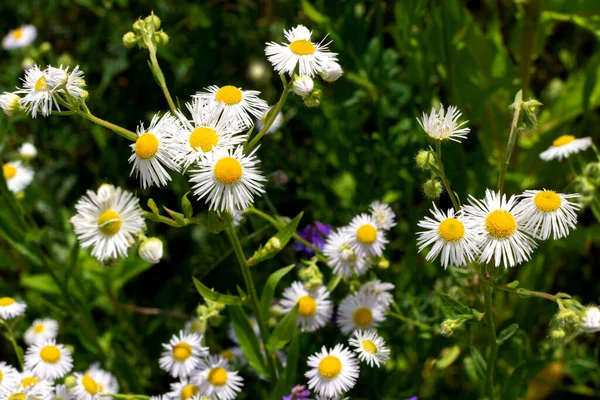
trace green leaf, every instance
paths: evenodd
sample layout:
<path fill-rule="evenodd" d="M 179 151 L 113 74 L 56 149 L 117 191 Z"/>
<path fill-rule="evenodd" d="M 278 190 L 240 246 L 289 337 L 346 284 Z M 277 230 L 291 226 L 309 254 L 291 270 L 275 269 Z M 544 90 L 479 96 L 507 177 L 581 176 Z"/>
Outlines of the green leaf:
<path fill-rule="evenodd" d="M 34 275 L 26 274 L 21 275 L 21 285 L 27 288 L 46 294 L 60 294 L 60 288 L 59 288 L 50 274 L 38 274 Z"/>
<path fill-rule="evenodd" d="M 442 302 L 443 306 L 449 314 L 455 316 L 463 314 L 471 314 L 471 309 L 454 298 L 446 294 L 439 292 L 437 292 Z"/>
<path fill-rule="evenodd" d="M 225 230 L 226 228 L 226 224 L 222 222 L 220 218 L 217 215 L 215 211 L 209 211 L 206 218 L 206 222 L 205 225 L 208 231 L 215 234 L 219 233 Z"/>
<path fill-rule="evenodd" d="M 164 210 L 169 214 L 169 216 L 179 224 L 183 226 L 186 225 L 185 218 L 183 214 L 179 213 L 169 209 L 168 208 L 163 206 Z"/>
<path fill-rule="evenodd" d="M 193 208 L 191 204 L 191 203 L 187 197 L 188 192 L 184 194 L 181 200 L 181 204 L 184 216 L 187 218 L 191 218 L 193 214 Z"/>
<path fill-rule="evenodd" d="M 261 308 L 261 313 L 268 316 L 271 304 L 275 291 L 277 285 L 282 278 L 296 266 L 293 263 L 292 265 L 282 268 L 272 273 L 267 280 L 264 287 L 262 291 L 260 304 Z"/>
<path fill-rule="evenodd" d="M 480 352 L 473 346 L 471 346 L 470 351 L 471 349 L 471 353 L 474 363 L 475 369 L 477 374 L 480 378 L 484 378 L 487 368 L 486 362 Z"/>
<path fill-rule="evenodd" d="M 327 22 L 328 18 L 317 10 L 308 0 L 302 0 L 302 8 L 307 17 L 317 24 L 321 24 Z"/>
<path fill-rule="evenodd" d="M 269 337 L 267 344 L 267 352 L 271 353 L 285 346 L 292 338 L 297 330 L 296 328 L 298 311 L 298 303 L 296 306 L 281 319 Z"/>
<path fill-rule="evenodd" d="M 517 324 L 513 324 L 508 327 L 500 332 L 497 338 L 497 344 L 501 344 L 507 340 L 512 336 L 515 334 L 518 329 L 519 325 Z"/>
<path fill-rule="evenodd" d="M 500 400 L 515 400 L 520 397 L 522 385 L 524 387 L 524 374 L 526 370 L 526 363 L 521 363 L 513 370 L 511 374 L 506 380 L 501 391 L 500 396 Z"/>
<path fill-rule="evenodd" d="M 256 251 L 252 257 L 248 261 L 248 265 L 252 266 L 271 258 L 284 248 L 290 240 L 296 231 L 299 223 L 303 215 L 302 211 L 291 221 L 278 231 L 279 232 L 268 241 L 278 241 L 278 247 L 271 250 L 272 251 L 267 251 L 262 248 Z"/>
<path fill-rule="evenodd" d="M 251 366 L 262 376 L 269 379 L 269 373 L 266 365 L 266 361 L 260 349 L 259 342 L 257 337 L 253 330 L 248 317 L 243 310 L 243 308 L 238 306 L 229 307 L 229 312 L 235 334 L 244 355 Z"/>
<path fill-rule="evenodd" d="M 300 350 L 299 339 L 299 334 L 298 330 L 296 330 L 288 347 L 287 359 L 287 363 L 285 373 L 285 380 L 287 388 L 291 388 L 296 382 L 297 376 L 296 378 Z"/>
<path fill-rule="evenodd" d="M 512 282 L 508 284 L 507 283 L 507 287 L 512 288 L 513 288 L 513 289 L 518 287 L 519 285 L 520 284 L 518 280 L 516 280 Z"/>
<path fill-rule="evenodd" d="M 435 365 L 437 369 L 444 369 L 450 366 L 459 356 L 461 351 L 459 346 L 456 345 L 450 348 L 443 348 L 441 356 L 437 361 Z"/>
<path fill-rule="evenodd" d="M 150 198 L 147 203 L 148 207 L 149 207 L 153 214 L 158 215 L 160 214 L 159 210 L 156 204 L 152 198 Z"/>
<path fill-rule="evenodd" d="M 243 304 L 242 299 L 238 296 L 222 294 L 214 291 L 210 289 L 203 284 L 195 278 L 192 279 L 196 288 L 200 295 L 206 299 L 216 302 L 222 303 L 227 305 L 240 306 Z"/>

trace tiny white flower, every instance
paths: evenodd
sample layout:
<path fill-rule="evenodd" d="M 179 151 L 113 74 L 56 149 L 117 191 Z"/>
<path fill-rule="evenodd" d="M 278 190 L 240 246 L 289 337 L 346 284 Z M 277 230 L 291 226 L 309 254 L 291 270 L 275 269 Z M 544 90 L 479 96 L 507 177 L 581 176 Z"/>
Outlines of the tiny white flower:
<path fill-rule="evenodd" d="M 376 202 L 371 203 L 369 209 L 371 214 L 375 219 L 378 228 L 382 229 L 387 231 L 396 226 L 395 215 L 393 211 L 390 206 L 386 204 L 379 201 L 374 201 Z"/>
<path fill-rule="evenodd" d="M 572 135 L 562 135 L 553 141 L 552 146 L 540 154 L 540 159 L 547 161 L 554 159 L 562 160 L 563 158 L 567 158 L 572 154 L 586 150 L 592 146 L 592 141 L 591 137 L 586 137 L 577 139 Z"/>
<path fill-rule="evenodd" d="M 339 63 L 332 61 L 326 63 L 323 67 L 319 74 L 325 82 L 334 82 L 338 80 L 342 75 L 343 71 Z"/>
<path fill-rule="evenodd" d="M 19 153 L 22 158 L 25 159 L 29 160 L 35 158 L 37 155 L 37 150 L 35 146 L 31 143 L 25 142 L 19 149 Z"/>
<path fill-rule="evenodd" d="M 309 357 L 307 363 L 311 369 L 305 373 L 308 383 L 309 388 L 321 396 L 333 397 L 338 396 L 354 387 L 359 374 L 359 366 L 351 351 L 341 344 L 337 344 L 333 349 L 329 350 L 323 345 L 321 351 Z"/>
<path fill-rule="evenodd" d="M 8 116 L 13 116 L 16 112 L 23 111 L 23 108 L 20 103 L 21 98 L 17 94 L 9 92 L 4 92 L 0 97 L 0 107 L 4 112 Z"/>
<path fill-rule="evenodd" d="M 327 236 L 324 247 L 323 252 L 328 261 L 328 265 L 333 269 L 334 274 L 340 275 L 349 279 L 354 273 L 358 276 L 363 274 L 368 270 L 371 265 L 364 256 L 360 255 L 353 247 L 353 235 L 352 230 L 348 227 L 344 227 L 334 231 Z"/>
<path fill-rule="evenodd" d="M 283 312 L 288 313 L 298 304 L 298 313 L 297 326 L 304 331 L 312 332 L 326 325 L 331 316 L 333 308 L 333 304 L 329 298 L 330 294 L 323 284 L 314 290 L 308 291 L 301 282 L 297 281 L 283 291 L 283 298 L 280 302 Z"/>
<path fill-rule="evenodd" d="M 308 95 L 313 91 L 314 87 L 314 83 L 311 77 L 306 75 L 302 75 L 295 78 L 293 84 L 293 90 L 295 94 L 299 96 L 304 97 Z"/>
<path fill-rule="evenodd" d="M 33 170 L 28 167 L 24 166 L 20 161 L 14 161 L 3 164 L 3 174 L 7 184 L 9 190 L 14 193 L 18 193 L 22 191 L 32 182 L 34 174 Z"/>
<path fill-rule="evenodd" d="M 183 400 L 187 400 L 191 399 L 196 396 L 200 393 L 200 388 L 197 384 L 190 382 L 189 378 L 182 378 L 179 382 L 175 382 L 170 384 L 171 390 L 167 395 L 172 399 Z"/>
<path fill-rule="evenodd" d="M 28 346 L 37 345 L 41 344 L 49 340 L 57 338 L 59 326 L 57 321 L 47 318 L 43 319 L 36 319 L 24 334 L 24 341 Z"/>
<path fill-rule="evenodd" d="M 212 398 L 218 398 L 222 400 L 234 400 L 243 387 L 243 378 L 239 376 L 237 371 L 231 370 L 227 361 L 221 357 L 217 356 L 210 356 L 205 359 L 201 360 L 198 370 L 198 374 L 194 378 L 196 383 L 200 388 L 200 395 Z"/>
<path fill-rule="evenodd" d="M 377 297 L 364 293 L 358 292 L 356 293 L 347 295 L 342 301 L 339 307 L 336 322 L 342 333 L 349 334 L 358 329 L 371 329 L 376 327 L 385 320 L 384 310 L 379 305 Z"/>
<path fill-rule="evenodd" d="M 230 85 L 219 87 L 215 85 L 205 88 L 205 92 L 198 92 L 192 97 L 207 100 L 217 105 L 219 111 L 224 114 L 220 117 L 226 120 L 231 120 L 235 124 L 241 124 L 243 128 L 249 128 L 253 124 L 251 115 L 259 119 L 268 109 L 268 105 L 266 101 L 258 97 L 260 93 L 259 91 L 243 90 L 234 86 Z"/>
<path fill-rule="evenodd" d="M 158 263 L 161 261 L 163 254 L 163 243 L 160 239 L 155 237 L 151 237 L 143 240 L 141 244 L 139 245 L 138 254 L 140 258 L 147 262 L 154 264 Z"/>
<path fill-rule="evenodd" d="M 360 360 L 365 362 L 371 367 L 374 365 L 378 367 L 382 365 L 385 366 L 390 356 L 390 350 L 385 346 L 385 342 L 381 336 L 371 330 L 365 331 L 357 330 L 349 341 L 349 344 L 354 347 L 357 354 Z"/>
<path fill-rule="evenodd" d="M 16 91 L 15 94 L 22 94 L 24 95 L 19 101 L 24 110 L 34 118 L 40 113 L 45 117 L 49 116 L 55 107 L 60 112 L 60 108 L 56 99 L 57 89 L 64 81 L 66 77 L 65 73 L 60 69 L 55 68 L 42 70 L 36 65 L 26 70 L 24 79 L 22 79 L 23 83 L 23 88 Z"/>
<path fill-rule="evenodd" d="M 351 245 L 353 250 L 360 256 L 366 256 L 370 255 L 375 256 L 380 256 L 383 254 L 384 246 L 388 241 L 385 237 L 385 232 L 380 228 L 379 228 L 375 219 L 372 215 L 364 214 L 357 215 L 359 216 L 354 217 L 349 226 L 351 234 Z"/>
<path fill-rule="evenodd" d="M 50 381 L 42 378 L 30 370 L 26 368 L 19 376 L 19 379 L 16 390 L 22 394 L 26 394 L 28 399 L 33 397 L 37 400 L 51 400 L 54 393 L 53 383 Z"/>
<path fill-rule="evenodd" d="M 370 281 L 363 284 L 360 288 L 358 292 L 366 295 L 370 295 L 375 297 L 378 305 L 384 313 L 389 309 L 389 305 L 393 302 L 393 295 L 389 292 L 394 289 L 395 285 L 387 282 L 383 282 L 377 279 L 375 279 Z"/>
<path fill-rule="evenodd" d="M 23 25 L 16 29 L 12 30 L 4 37 L 2 41 L 2 45 L 4 49 L 8 50 L 25 47 L 29 45 L 36 39 L 37 35 L 37 31 L 34 25 Z"/>
<path fill-rule="evenodd" d="M 428 136 L 436 140 L 444 140 L 448 139 L 459 143 L 461 139 L 466 139 L 467 135 L 470 131 L 470 128 L 463 126 L 469 121 L 464 121 L 459 124 L 458 120 L 461 116 L 461 112 L 454 106 L 449 106 L 446 111 L 442 104 L 437 111 L 433 107 L 430 114 L 423 113 L 422 119 L 416 118 L 423 129 Z"/>
<path fill-rule="evenodd" d="M 201 346 L 202 336 L 198 335 L 194 333 L 185 335 L 183 331 L 180 331 L 179 336 L 174 335 L 168 344 L 162 344 L 165 349 L 161 356 L 159 363 L 160 367 L 176 378 L 189 376 L 192 372 L 199 364 L 202 357 L 208 355 L 208 348 Z"/>
<path fill-rule="evenodd" d="M 600 309 L 597 307 L 589 307 L 586 311 L 582 322 L 581 323 L 581 329 L 587 333 L 591 333 L 600 332 Z"/>
<path fill-rule="evenodd" d="M 15 298 L 9 297 L 0 297 L 0 318 L 6 320 L 11 319 L 23 314 L 27 306 L 25 303 L 19 302 L 14 299 Z"/>
<path fill-rule="evenodd" d="M 571 230 L 576 229 L 577 219 L 577 212 L 580 208 L 580 204 L 569 201 L 569 199 L 578 198 L 580 194 L 563 194 L 557 193 L 551 190 L 527 190 L 520 196 L 521 200 L 517 207 L 516 213 L 519 219 L 523 221 L 523 225 L 524 229 L 536 238 L 543 240 L 547 239 L 553 234 L 554 239 L 559 239 L 567 236 Z"/>
<path fill-rule="evenodd" d="M 71 390 L 73 395 L 76 400 L 100 400 L 105 398 L 103 394 L 116 394 L 118 391 L 118 383 L 113 375 L 100 369 L 95 368 L 91 368 L 84 373 L 75 372 L 74 375 L 76 379 L 76 384 Z"/>
<path fill-rule="evenodd" d="M 70 351 L 61 344 L 56 344 L 55 340 L 51 339 L 42 344 L 34 345 L 28 348 L 25 358 L 25 367 L 31 370 L 35 375 L 41 379 L 51 380 L 55 380 L 63 377 L 70 372 L 73 366 L 73 359 Z"/>

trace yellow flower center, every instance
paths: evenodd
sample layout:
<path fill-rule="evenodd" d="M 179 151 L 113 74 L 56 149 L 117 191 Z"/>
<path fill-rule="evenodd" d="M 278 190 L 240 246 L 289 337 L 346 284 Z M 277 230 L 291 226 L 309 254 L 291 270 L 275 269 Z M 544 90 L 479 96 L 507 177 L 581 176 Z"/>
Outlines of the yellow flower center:
<path fill-rule="evenodd" d="M 298 312 L 301 316 L 306 317 L 310 317 L 316 313 L 317 306 L 316 302 L 312 297 L 307 295 L 308 296 L 303 296 L 298 299 L 299 310 Z"/>
<path fill-rule="evenodd" d="M 4 307 L 9 306 L 15 303 L 15 301 L 13 298 L 7 297 L 3 297 L 1 298 L 0 299 L 0 307 Z"/>
<path fill-rule="evenodd" d="M 47 363 L 51 363 L 53 364 L 60 360 L 61 353 L 60 351 L 56 346 L 50 345 L 43 347 L 40 352 L 40 356 L 43 361 Z"/>
<path fill-rule="evenodd" d="M 31 386 L 35 385 L 39 383 L 39 381 L 36 377 L 30 376 L 31 377 L 27 377 L 23 378 L 21 384 L 23 388 L 27 388 Z"/>
<path fill-rule="evenodd" d="M 12 35 L 15 39 L 20 39 L 23 35 L 23 30 L 20 28 L 16 28 L 18 29 L 13 30 Z"/>
<path fill-rule="evenodd" d="M 462 222 L 454 218 L 447 218 L 441 222 L 438 228 L 438 231 L 441 238 L 449 242 L 454 242 L 459 240 L 464 237 L 464 226 Z"/>
<path fill-rule="evenodd" d="M 100 214 L 97 221 L 100 232 L 106 236 L 112 236 L 117 233 L 120 229 L 122 223 L 120 215 L 113 210 L 109 209 Z"/>
<path fill-rule="evenodd" d="M 356 236 L 359 241 L 365 244 L 370 244 L 374 242 L 376 240 L 377 236 L 377 230 L 373 226 L 369 224 L 365 224 L 358 228 L 357 233 L 356 231 Z"/>
<path fill-rule="evenodd" d="M 222 103 L 229 105 L 234 105 L 238 103 L 242 100 L 242 92 L 237 88 L 231 85 L 227 85 L 220 88 L 216 93 L 216 100 Z"/>
<path fill-rule="evenodd" d="M 45 327 L 43 323 L 42 325 L 41 323 L 34 326 L 33 331 L 38 334 L 44 331 Z"/>
<path fill-rule="evenodd" d="M 549 190 L 545 190 L 538 193 L 534 196 L 534 203 L 539 210 L 545 212 L 551 212 L 556 210 L 560 207 L 561 203 L 561 198 L 553 191 Z"/>
<path fill-rule="evenodd" d="M 371 309 L 364 307 L 356 309 L 353 315 L 353 320 L 354 324 L 360 328 L 364 328 L 368 327 L 371 323 L 373 318 Z"/>
<path fill-rule="evenodd" d="M 227 371 L 223 368 L 218 367 L 216 368 L 212 368 L 209 373 L 208 375 L 208 379 L 210 383 L 214 386 L 222 386 L 226 384 L 227 380 Z"/>
<path fill-rule="evenodd" d="M 216 146 L 219 140 L 218 136 L 214 130 L 210 128 L 204 127 L 197 127 L 191 134 L 189 138 L 189 142 L 191 147 L 195 150 L 199 148 L 204 152 L 208 152 L 212 150 L 214 146 Z"/>
<path fill-rule="evenodd" d="M 320 360 L 318 369 L 321 376 L 327 379 L 332 379 L 339 375 L 342 368 L 342 364 L 339 358 L 335 356 L 329 355 Z"/>
<path fill-rule="evenodd" d="M 291 43 L 290 43 L 289 47 L 292 52 L 297 55 L 310 55 L 314 53 L 316 49 L 315 48 L 315 47 L 310 41 L 306 40 L 297 40 Z"/>
<path fill-rule="evenodd" d="M 42 75 L 36 82 L 34 86 L 34 89 L 37 91 L 46 91 L 47 89 L 47 83 L 45 78 L 46 77 Z"/>
<path fill-rule="evenodd" d="M 181 400 L 186 400 L 191 398 L 199 393 L 199 387 L 194 385 L 187 385 L 182 389 L 181 394 Z"/>
<path fill-rule="evenodd" d="M 3 374 L 1 370 L 0 371 L 0 385 L 1 383 L 3 378 Z"/>
<path fill-rule="evenodd" d="M 511 236 L 515 231 L 517 226 L 516 221 L 513 215 L 507 211 L 503 210 L 495 210 L 489 214 L 486 218 L 486 229 L 491 236 L 498 238 L 505 238 Z"/>
<path fill-rule="evenodd" d="M 172 352 L 173 356 L 176 360 L 181 362 L 184 361 L 190 357 L 192 353 L 192 349 L 190 345 L 186 343 L 182 342 L 179 343 L 173 347 Z"/>
<path fill-rule="evenodd" d="M 10 395 L 7 400 L 26 400 L 27 398 L 27 396 L 25 394 L 21 393 L 14 393 Z"/>
<path fill-rule="evenodd" d="M 572 142 L 575 140 L 575 136 L 571 135 L 562 135 L 553 141 L 553 145 L 554 147 L 558 147 L 563 146 Z"/>
<path fill-rule="evenodd" d="M 376 354 L 378 350 L 377 347 L 372 341 L 368 340 L 363 340 L 361 344 L 363 349 L 367 352 L 371 354 Z"/>
<path fill-rule="evenodd" d="M 237 182 L 241 179 L 243 170 L 241 165 L 239 161 L 234 158 L 230 157 L 226 157 L 221 159 L 215 164 L 214 171 L 214 175 L 216 179 L 220 182 L 224 184 L 233 184 Z"/>
<path fill-rule="evenodd" d="M 141 159 L 148 159 L 152 157 L 158 152 L 159 142 L 155 135 L 151 133 L 144 133 L 136 139 L 135 150 L 136 156 Z"/>
<path fill-rule="evenodd" d="M 85 375 L 82 379 L 82 384 L 87 393 L 91 394 L 89 395 L 94 395 L 98 393 L 99 391 L 98 383 L 91 377 L 89 375 Z"/>
<path fill-rule="evenodd" d="M 3 173 L 6 180 L 10 180 L 11 179 L 16 175 L 17 171 L 16 167 L 10 164 L 4 164 L 3 167 Z"/>
<path fill-rule="evenodd" d="M 234 357 L 234 355 L 232 351 L 230 350 L 224 350 L 221 354 L 221 356 L 225 359 L 229 361 L 233 361 Z"/>

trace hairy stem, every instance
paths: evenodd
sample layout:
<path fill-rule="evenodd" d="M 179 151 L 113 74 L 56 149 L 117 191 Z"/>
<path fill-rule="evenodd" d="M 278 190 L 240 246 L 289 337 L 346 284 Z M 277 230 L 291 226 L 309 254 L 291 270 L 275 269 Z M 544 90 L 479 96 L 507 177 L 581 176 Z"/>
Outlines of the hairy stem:
<path fill-rule="evenodd" d="M 506 149 L 503 155 L 503 159 L 500 171 L 498 183 L 498 191 L 502 194 L 504 187 L 506 173 L 509 165 L 511 156 L 516 142 L 517 135 L 516 130 L 518 123 L 521 108 L 522 100 L 522 91 L 519 91 L 515 97 L 515 100 L 513 104 L 514 110 L 513 118 L 510 131 Z"/>
<path fill-rule="evenodd" d="M 456 211 L 458 212 L 460 208 L 452 190 L 449 182 L 446 176 L 441 155 L 441 143 L 438 139 L 436 142 L 436 152 L 437 160 L 439 164 L 439 175 L 442 180 L 446 190 L 449 196 Z"/>
<path fill-rule="evenodd" d="M 535 291 L 531 291 L 521 288 L 511 288 L 504 284 L 498 284 L 494 286 L 501 290 L 512 293 L 518 294 L 524 297 L 535 297 L 544 299 L 549 300 L 555 302 L 557 301 L 557 296 L 543 292 Z"/>
<path fill-rule="evenodd" d="M 164 75 L 159 65 L 158 60 L 156 56 L 156 50 L 154 47 L 150 48 L 149 46 L 149 52 L 151 63 L 153 70 L 153 72 L 162 91 L 166 99 L 170 109 L 175 116 L 176 108 L 169 91 L 167 87 L 166 82 L 164 78 Z"/>

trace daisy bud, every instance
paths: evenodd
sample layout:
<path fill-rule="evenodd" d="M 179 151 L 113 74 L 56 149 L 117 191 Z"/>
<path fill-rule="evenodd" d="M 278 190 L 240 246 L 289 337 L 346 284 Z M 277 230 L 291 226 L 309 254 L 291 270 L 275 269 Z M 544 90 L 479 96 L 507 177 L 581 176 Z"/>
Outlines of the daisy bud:
<path fill-rule="evenodd" d="M 328 62 L 323 68 L 323 70 L 319 73 L 322 79 L 327 82 L 333 82 L 339 79 L 343 75 L 343 71 L 340 65 L 336 62 Z"/>
<path fill-rule="evenodd" d="M 77 379 L 75 376 L 71 375 L 70 375 L 65 378 L 64 383 L 67 388 L 70 389 L 74 388 L 77 384 Z"/>
<path fill-rule="evenodd" d="M 133 25 L 133 30 L 140 35 L 145 28 L 145 22 L 140 19 L 138 19 Z"/>
<path fill-rule="evenodd" d="M 137 43 L 139 38 L 135 33 L 130 31 L 125 34 L 124 35 L 122 39 L 123 43 L 123 45 L 127 48 L 133 48 L 136 44 Z"/>
<path fill-rule="evenodd" d="M 157 44 L 157 45 L 164 46 L 168 43 L 169 39 L 169 37 L 164 31 L 160 31 L 155 33 L 155 40 Z"/>
<path fill-rule="evenodd" d="M 267 64 L 261 61 L 256 60 L 252 60 L 249 65 L 248 70 L 248 75 L 250 79 L 256 82 L 263 82 L 267 80 L 271 71 L 267 68 Z"/>
<path fill-rule="evenodd" d="M 323 285 L 323 281 L 322 278 L 314 277 L 316 278 L 311 279 L 308 281 L 304 283 L 304 287 L 308 290 L 311 291 L 316 290 L 321 286 Z"/>
<path fill-rule="evenodd" d="M 86 90 L 82 90 L 79 97 L 82 101 L 86 101 L 87 100 L 89 96 L 89 92 Z"/>
<path fill-rule="evenodd" d="M 11 116 L 18 112 L 24 110 L 19 101 L 20 97 L 16 94 L 8 92 L 3 93 L 5 94 L 0 95 L 0 108 L 2 108 L 6 115 Z"/>
<path fill-rule="evenodd" d="M 52 46 L 50 42 L 44 42 L 40 45 L 39 50 L 42 54 L 43 53 L 49 52 L 52 48 Z"/>
<path fill-rule="evenodd" d="M 415 159 L 418 167 L 422 170 L 428 170 L 434 165 L 436 161 L 435 156 L 432 151 L 426 150 L 421 150 L 417 155 Z"/>
<path fill-rule="evenodd" d="M 320 98 L 322 95 L 322 91 L 318 89 L 315 89 L 308 97 L 307 95 L 304 99 L 304 104 L 308 107 L 318 107 L 320 104 Z"/>
<path fill-rule="evenodd" d="M 273 316 L 278 317 L 282 315 L 283 315 L 283 311 L 282 307 L 278 304 L 274 304 L 276 305 L 272 305 L 270 309 L 270 312 Z"/>
<path fill-rule="evenodd" d="M 109 201 L 116 192 L 116 190 L 114 186 L 110 184 L 102 184 L 98 189 L 97 193 L 100 201 Z"/>
<path fill-rule="evenodd" d="M 27 58 L 24 58 L 21 65 L 24 70 L 28 70 L 29 69 L 35 65 L 35 61 L 30 57 L 25 57 Z"/>
<path fill-rule="evenodd" d="M 293 84 L 293 91 L 299 96 L 303 98 L 311 94 L 314 88 L 314 83 L 311 77 L 305 75 L 296 77 Z"/>
<path fill-rule="evenodd" d="M 582 206 L 587 206 L 592 202 L 594 197 L 595 187 L 591 181 L 583 177 L 579 177 L 573 181 L 575 192 L 580 193 L 579 202 Z"/>
<path fill-rule="evenodd" d="M 20 147 L 19 152 L 20 156 L 24 159 L 30 160 L 31 159 L 35 158 L 37 155 L 37 150 L 35 146 L 33 144 L 29 143 L 25 143 Z"/>
<path fill-rule="evenodd" d="M 537 127 L 537 115 L 542 104 L 535 99 L 531 99 L 522 103 L 521 104 L 521 109 L 523 112 L 523 116 L 524 116 L 523 120 L 527 129 L 533 129 Z"/>
<path fill-rule="evenodd" d="M 572 310 L 568 309 L 561 309 L 556 315 L 556 319 L 557 323 L 563 326 L 568 325 L 566 326 L 571 325 L 576 322 L 577 322 L 578 318 L 578 316 L 576 312 Z"/>
<path fill-rule="evenodd" d="M 390 262 L 386 259 L 382 257 L 377 263 L 376 266 L 380 269 L 388 269 L 390 265 Z"/>
<path fill-rule="evenodd" d="M 143 260 L 153 264 L 159 263 L 163 255 L 163 244 L 161 240 L 157 238 L 153 237 L 154 238 L 148 238 L 142 241 L 140 245 L 138 250 L 138 254 Z"/>
<path fill-rule="evenodd" d="M 281 248 L 281 243 L 279 239 L 275 237 L 273 237 L 269 239 L 264 248 L 266 252 L 267 251 L 271 251 L 278 250 Z"/>
<path fill-rule="evenodd" d="M 600 309 L 597 307 L 590 307 L 587 308 L 583 319 L 580 326 L 583 331 L 589 333 L 600 332 Z"/>
<path fill-rule="evenodd" d="M 436 199 L 439 197 L 443 190 L 441 182 L 437 179 L 435 178 L 431 178 L 431 179 L 425 182 L 422 187 L 423 191 L 427 198 L 432 199 Z"/>
<path fill-rule="evenodd" d="M 159 29 L 161 25 L 161 21 L 159 17 L 153 14 L 152 14 L 148 16 L 147 16 L 144 21 L 147 25 L 147 26 L 151 26 L 153 25 L 155 31 Z"/>
<path fill-rule="evenodd" d="M 550 332 L 550 336 L 553 340 L 560 341 L 565 338 L 567 334 L 565 330 L 561 328 L 556 328 L 558 329 L 555 329 Z"/>
<path fill-rule="evenodd" d="M 440 333 L 444 336 L 448 337 L 452 335 L 456 329 L 462 325 L 465 320 L 463 319 L 449 319 L 444 321 L 441 325 L 440 329 Z"/>

